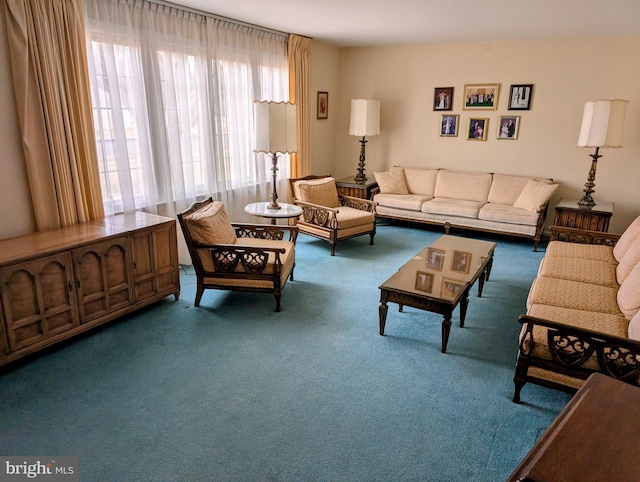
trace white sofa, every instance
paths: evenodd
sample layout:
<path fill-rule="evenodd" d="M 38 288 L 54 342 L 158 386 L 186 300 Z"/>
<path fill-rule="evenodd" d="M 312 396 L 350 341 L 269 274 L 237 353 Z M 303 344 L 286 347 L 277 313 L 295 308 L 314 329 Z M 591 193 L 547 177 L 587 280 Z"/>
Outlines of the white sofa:
<path fill-rule="evenodd" d="M 379 186 L 374 193 L 373 200 L 378 203 L 376 216 L 445 226 L 446 233 L 452 227 L 501 233 L 532 238 L 536 251 L 541 238 L 549 200 L 558 186 L 551 179 L 478 172 L 431 168 L 394 166 L 390 171 L 373 173 Z"/>

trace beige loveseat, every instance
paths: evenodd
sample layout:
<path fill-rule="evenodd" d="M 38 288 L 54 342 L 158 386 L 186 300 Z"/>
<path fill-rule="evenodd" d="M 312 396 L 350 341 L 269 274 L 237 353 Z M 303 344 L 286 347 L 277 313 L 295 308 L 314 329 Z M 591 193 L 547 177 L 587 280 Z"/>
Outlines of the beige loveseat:
<path fill-rule="evenodd" d="M 591 373 L 600 372 L 635 385 L 640 385 L 640 277 L 640 216 L 619 236 L 597 232 L 552 227 L 552 237 L 528 296 L 526 314 L 519 318 L 523 324 L 519 340 L 519 350 L 514 380 L 515 384 L 514 401 L 519 403 L 521 389 L 527 381 L 569 392 L 574 392 Z M 555 239 L 561 234 L 567 237 L 563 242 Z"/>
<path fill-rule="evenodd" d="M 389 172 L 374 172 L 379 192 L 375 193 L 373 200 L 378 203 L 376 216 L 445 226 L 447 232 L 452 227 L 502 233 L 533 238 L 536 251 L 541 238 L 549 200 L 558 186 L 550 179 L 445 169 L 394 166 Z"/>

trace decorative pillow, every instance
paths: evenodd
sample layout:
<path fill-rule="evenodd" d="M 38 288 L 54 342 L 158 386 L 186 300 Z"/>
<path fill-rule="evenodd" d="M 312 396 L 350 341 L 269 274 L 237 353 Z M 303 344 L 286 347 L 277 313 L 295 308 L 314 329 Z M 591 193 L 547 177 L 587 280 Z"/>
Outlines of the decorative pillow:
<path fill-rule="evenodd" d="M 234 229 L 230 222 L 223 203 L 215 200 L 214 202 L 198 210 L 186 217 L 187 222 L 191 236 L 195 241 L 206 244 L 234 244 L 237 239 Z"/>
<path fill-rule="evenodd" d="M 531 179 L 527 183 L 520 194 L 518 198 L 513 205 L 514 207 L 536 212 L 539 211 L 542 206 L 547 203 L 559 185 L 557 184 L 551 184 Z"/>
<path fill-rule="evenodd" d="M 621 261 L 624 256 L 626 252 L 635 241 L 640 235 L 640 216 L 638 216 L 624 231 L 615 245 L 613 250 L 613 254 L 617 261 Z"/>
<path fill-rule="evenodd" d="M 300 183 L 299 187 L 301 199 L 301 201 L 332 208 L 339 207 L 340 203 L 334 178 L 326 178 L 318 181 L 310 181 L 307 183 Z"/>
<path fill-rule="evenodd" d="M 374 175 L 380 189 L 380 194 L 409 194 L 404 175 L 404 169 L 400 168 L 395 168 L 387 172 L 374 172 Z"/>

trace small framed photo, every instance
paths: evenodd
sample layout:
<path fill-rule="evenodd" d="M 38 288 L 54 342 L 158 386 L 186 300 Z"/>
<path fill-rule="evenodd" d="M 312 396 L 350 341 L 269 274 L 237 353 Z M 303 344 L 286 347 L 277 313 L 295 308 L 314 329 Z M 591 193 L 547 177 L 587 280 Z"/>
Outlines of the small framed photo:
<path fill-rule="evenodd" d="M 533 86 L 533 84 L 519 84 L 517 85 L 511 85 L 510 90 L 510 94 L 509 101 L 508 110 L 529 110 L 531 105 L 531 101 Z"/>
<path fill-rule="evenodd" d="M 457 137 L 458 131 L 459 115 L 441 115 L 441 125 L 440 136 L 445 137 Z"/>
<path fill-rule="evenodd" d="M 433 289 L 434 275 L 431 273 L 421 271 L 417 271 L 416 278 L 415 289 L 422 292 L 431 293 Z"/>
<path fill-rule="evenodd" d="M 464 110 L 497 110 L 499 88 L 500 84 L 467 84 L 464 86 L 463 107 Z"/>
<path fill-rule="evenodd" d="M 469 271 L 471 259 L 472 254 L 468 252 L 458 251 L 454 250 L 453 252 L 451 266 L 451 271 L 454 271 L 464 273 L 468 273 Z"/>
<path fill-rule="evenodd" d="M 508 140 L 516 140 L 518 137 L 519 128 L 520 116 L 500 116 L 498 129 L 497 138 L 501 140 L 507 139 Z"/>
<path fill-rule="evenodd" d="M 445 253 L 445 251 L 440 249 L 432 248 L 428 248 L 427 251 L 426 263 L 426 267 L 433 270 L 440 271 L 442 270 Z"/>
<path fill-rule="evenodd" d="M 485 141 L 487 138 L 487 133 L 489 118 L 472 118 L 474 117 L 468 119 L 467 134 L 466 140 L 472 140 Z"/>
<path fill-rule="evenodd" d="M 436 87 L 434 90 L 434 104 L 433 111 L 447 111 L 452 110 L 453 97 L 454 87 Z"/>
<path fill-rule="evenodd" d="M 317 94 L 317 119 L 328 119 L 328 102 L 329 96 L 328 92 L 324 92 L 318 91 Z"/>
<path fill-rule="evenodd" d="M 458 296 L 465 290 L 466 283 L 451 279 L 443 278 L 442 282 L 441 293 L 441 297 L 449 299 L 454 299 Z"/>

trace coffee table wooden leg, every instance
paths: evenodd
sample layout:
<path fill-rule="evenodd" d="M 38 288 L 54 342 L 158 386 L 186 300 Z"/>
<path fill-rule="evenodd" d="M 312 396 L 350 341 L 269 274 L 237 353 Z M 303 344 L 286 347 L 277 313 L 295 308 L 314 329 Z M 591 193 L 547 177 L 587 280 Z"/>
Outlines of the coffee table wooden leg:
<path fill-rule="evenodd" d="M 451 314 L 445 315 L 442 324 L 442 345 L 441 352 L 446 353 L 447 346 L 450 332 L 452 323 L 451 318 Z"/>
<path fill-rule="evenodd" d="M 469 302 L 469 290 L 467 290 L 463 295 L 460 301 L 460 327 L 464 327 L 464 324 L 466 316 L 468 306 Z"/>
<path fill-rule="evenodd" d="M 478 279 L 478 295 L 476 296 L 481 297 L 482 295 L 483 289 L 486 276 L 486 267 L 485 269 Z"/>
<path fill-rule="evenodd" d="M 491 272 L 493 261 L 494 259 L 493 252 L 490 257 L 489 261 L 486 268 L 486 275 L 485 277 L 486 281 L 489 281 L 489 279 Z"/>
<path fill-rule="evenodd" d="M 381 305 L 379 307 L 379 333 L 380 335 L 384 335 L 384 331 L 386 323 L 386 318 L 388 310 L 387 302 L 385 301 L 381 301 Z"/>

